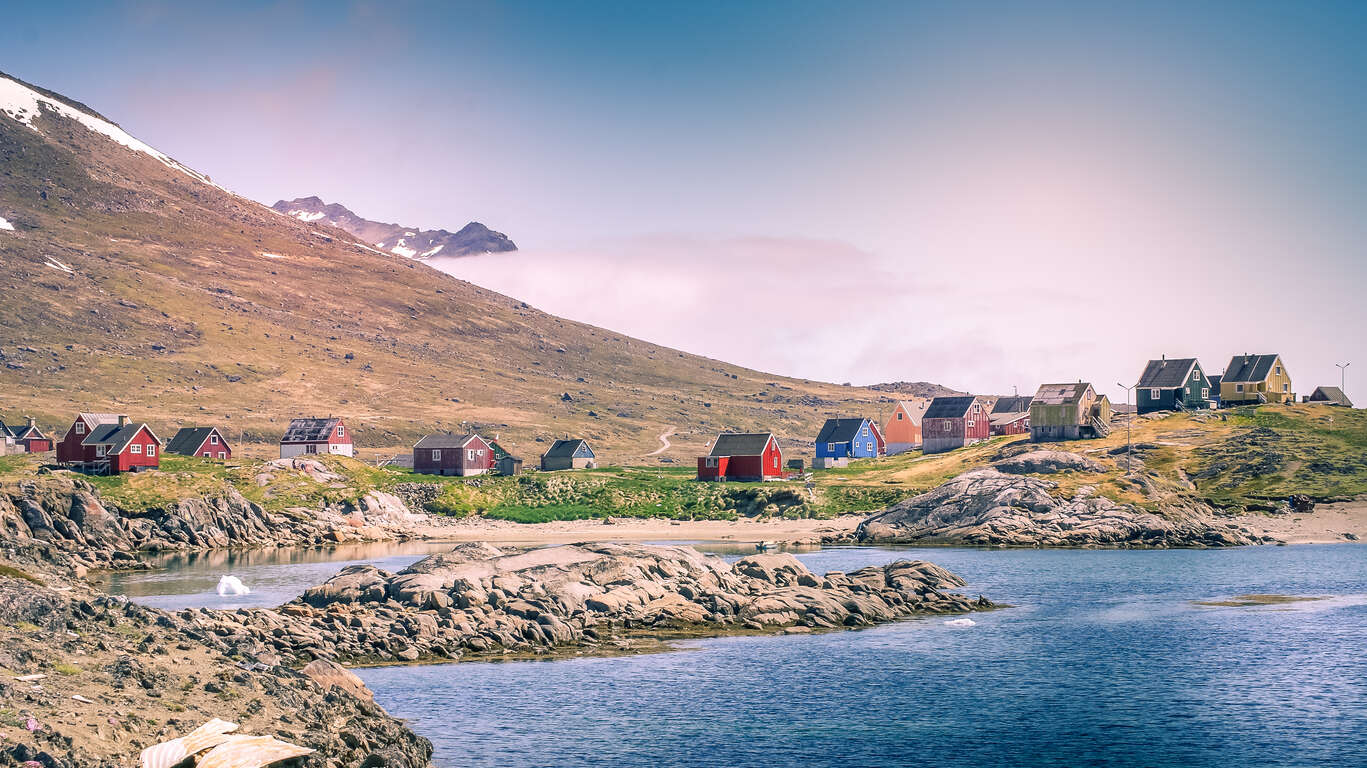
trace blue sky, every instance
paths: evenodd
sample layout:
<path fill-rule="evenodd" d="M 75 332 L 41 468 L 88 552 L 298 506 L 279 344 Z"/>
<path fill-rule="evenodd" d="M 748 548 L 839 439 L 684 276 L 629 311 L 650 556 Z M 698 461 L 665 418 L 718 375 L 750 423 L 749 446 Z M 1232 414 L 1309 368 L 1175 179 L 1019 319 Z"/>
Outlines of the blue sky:
<path fill-rule="evenodd" d="M 1053 380 L 1132 381 L 1149 355 L 1200 355 L 1214 371 L 1235 353 L 1280 351 L 1303 390 L 1338 379 L 1333 363 L 1363 352 L 1367 178 L 1367 7 L 1350 3 L 927 3 L 72 3 L 48 2 L 7 9 L 0 33 L 0 69 L 87 102 L 138 136 L 244 195 L 264 201 L 315 193 L 373 218 L 453 229 L 474 218 L 513 236 L 523 255 L 444 263 L 446 269 L 560 313 L 775 372 L 842 381 L 927 379 L 993 393 Z M 740 341 L 708 321 L 722 309 L 761 331 Z"/>

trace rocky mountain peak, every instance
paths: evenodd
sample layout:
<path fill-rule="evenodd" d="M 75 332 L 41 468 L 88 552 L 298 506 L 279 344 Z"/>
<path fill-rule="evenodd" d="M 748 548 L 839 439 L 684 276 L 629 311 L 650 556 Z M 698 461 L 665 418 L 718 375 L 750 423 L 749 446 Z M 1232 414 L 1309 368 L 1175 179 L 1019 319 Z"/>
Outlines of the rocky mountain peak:
<path fill-rule="evenodd" d="M 384 223 L 364 218 L 339 203 L 327 203 L 317 196 L 308 196 L 289 200 L 279 200 L 272 206 L 274 210 L 305 222 L 326 224 L 346 231 L 379 249 L 414 259 L 423 259 L 438 256 L 454 257 L 513 251 L 517 250 L 516 245 L 504 234 L 493 230 L 478 222 L 470 222 L 454 233 L 444 229 L 424 230 L 395 223 Z"/>

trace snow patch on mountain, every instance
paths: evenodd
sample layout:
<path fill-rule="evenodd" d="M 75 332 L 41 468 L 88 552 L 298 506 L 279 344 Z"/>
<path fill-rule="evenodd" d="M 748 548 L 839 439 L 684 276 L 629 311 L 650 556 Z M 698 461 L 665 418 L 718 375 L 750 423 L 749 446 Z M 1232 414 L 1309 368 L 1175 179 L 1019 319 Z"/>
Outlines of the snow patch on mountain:
<path fill-rule="evenodd" d="M 75 274 L 75 269 L 50 256 L 46 257 L 45 265 L 55 270 L 69 274 Z"/>
<path fill-rule="evenodd" d="M 316 221 L 324 217 L 324 213 L 320 211 L 316 212 L 311 212 L 300 210 L 290 210 L 287 215 L 297 218 L 302 221 L 309 222 Z"/>
<path fill-rule="evenodd" d="M 0 230 L 8 230 L 12 231 L 16 229 L 9 221 L 2 217 L 0 217 Z"/>
<path fill-rule="evenodd" d="M 62 102 L 44 95 L 14 80 L 0 76 L 0 112 L 40 133 L 34 122 L 44 109 L 78 122 L 90 130 L 103 135 L 125 147 L 152 157 L 165 165 L 188 175 L 203 183 L 215 186 L 207 177 L 187 167 L 132 136 L 114 124 L 74 108 Z"/>
<path fill-rule="evenodd" d="M 401 245 L 396 245 L 390 250 L 394 253 L 409 258 L 411 258 L 417 254 L 416 249 L 405 247 Z"/>

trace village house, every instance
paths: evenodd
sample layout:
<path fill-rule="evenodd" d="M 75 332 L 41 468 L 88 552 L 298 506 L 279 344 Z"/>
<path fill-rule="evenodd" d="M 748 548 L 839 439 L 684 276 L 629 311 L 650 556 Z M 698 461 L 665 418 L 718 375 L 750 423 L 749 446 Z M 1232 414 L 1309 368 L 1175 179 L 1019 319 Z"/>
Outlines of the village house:
<path fill-rule="evenodd" d="M 1221 389 L 1222 375 L 1219 374 L 1215 375 L 1210 375 L 1207 377 L 1210 384 L 1210 395 L 1209 399 L 1211 408 L 1217 408 L 1221 407 L 1220 391 Z"/>
<path fill-rule="evenodd" d="M 492 471 L 495 461 L 494 452 L 490 444 L 477 434 L 456 435 L 447 433 L 440 433 L 424 436 L 413 448 L 413 472 L 424 474 L 465 476 L 479 475 Z"/>
<path fill-rule="evenodd" d="M 354 449 L 351 435 L 342 418 L 337 417 L 326 418 L 296 418 L 291 421 L 279 444 L 281 459 L 304 455 L 328 454 L 354 456 Z"/>
<path fill-rule="evenodd" d="M 1001 397 L 994 404 L 989 415 L 990 434 L 994 436 L 1028 434 L 1030 425 L 1029 416 L 1030 405 L 1033 397 L 1014 395 L 1009 397 Z"/>
<path fill-rule="evenodd" d="M 885 449 L 884 440 L 876 423 L 867 418 L 831 418 L 826 421 L 816 439 L 814 468 L 821 468 L 847 465 L 849 458 L 872 458 L 883 454 Z"/>
<path fill-rule="evenodd" d="M 932 400 L 922 418 L 922 429 L 923 453 L 928 454 L 945 452 L 986 440 L 990 437 L 990 419 L 985 399 L 976 395 L 936 397 Z"/>
<path fill-rule="evenodd" d="M 540 465 L 542 471 L 553 471 L 592 468 L 596 466 L 596 456 L 585 440 L 576 438 L 556 440 L 548 450 L 541 456 Z"/>
<path fill-rule="evenodd" d="M 232 458 L 232 451 L 222 433 L 215 427 L 181 427 L 166 445 L 165 452 L 180 455 L 226 460 Z"/>
<path fill-rule="evenodd" d="M 81 471 L 99 474 L 116 474 L 124 472 L 135 472 L 159 467 L 161 442 L 146 423 L 131 423 L 126 415 L 112 414 L 80 413 L 57 448 L 59 464 Z"/>
<path fill-rule="evenodd" d="M 723 433 L 718 435 L 708 455 L 698 458 L 697 479 L 701 481 L 744 481 L 755 482 L 781 479 L 783 475 L 783 455 L 776 437 L 771 433 Z"/>
<path fill-rule="evenodd" d="M 15 426 L 7 426 L 0 421 L 0 441 L 14 453 L 42 453 L 53 449 L 53 441 L 38 428 L 34 418 L 28 417 L 25 425 Z"/>
<path fill-rule="evenodd" d="M 1220 399 L 1223 406 L 1232 406 L 1265 403 L 1295 403 L 1295 397 L 1289 375 L 1278 354 L 1246 354 L 1233 357 L 1224 371 L 1221 381 Z"/>
<path fill-rule="evenodd" d="M 887 455 L 893 455 L 921 448 L 923 432 L 922 419 L 930 401 L 918 397 L 919 399 L 898 401 L 883 430 L 886 443 L 885 451 Z"/>
<path fill-rule="evenodd" d="M 1030 432 L 1032 442 L 1056 441 L 1103 437 L 1110 433 L 1111 409 L 1109 399 L 1103 395 L 1099 396 L 1091 384 L 1084 382 L 1062 384 L 1045 384 L 1038 389 L 1031 403 L 1030 419 L 1031 423 Z"/>
<path fill-rule="evenodd" d="M 1200 409 L 1210 407 L 1212 385 L 1196 358 L 1183 358 L 1167 359 L 1164 355 L 1161 359 L 1148 361 L 1136 387 L 1136 409 L 1138 414 L 1165 411 Z"/>
<path fill-rule="evenodd" d="M 1304 402 L 1334 405 L 1353 408 L 1353 404 L 1340 387 L 1330 386 L 1322 386 L 1316 388 L 1311 394 L 1305 398 Z"/>

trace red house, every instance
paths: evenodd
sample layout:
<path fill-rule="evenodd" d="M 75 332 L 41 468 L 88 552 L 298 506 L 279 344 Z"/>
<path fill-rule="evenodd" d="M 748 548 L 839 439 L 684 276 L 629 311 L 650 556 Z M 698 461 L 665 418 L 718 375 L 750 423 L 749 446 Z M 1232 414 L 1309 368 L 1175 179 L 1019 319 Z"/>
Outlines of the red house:
<path fill-rule="evenodd" d="M 759 481 L 781 479 L 783 475 L 783 455 L 776 437 L 771 433 L 721 433 L 716 439 L 709 455 L 698 458 L 697 479 L 701 481 Z"/>
<path fill-rule="evenodd" d="M 166 446 L 165 452 L 183 455 L 219 459 L 231 459 L 232 451 L 221 432 L 215 427 L 181 427 Z"/>
<path fill-rule="evenodd" d="M 930 454 L 949 451 L 986 440 L 991 436 L 990 414 L 983 397 L 969 396 L 936 397 L 927 409 L 922 420 L 923 453 Z"/>
<path fill-rule="evenodd" d="M 59 464 L 66 465 L 82 464 L 96 460 L 94 445 L 86 446 L 83 442 L 98 426 L 109 424 L 115 424 L 127 419 L 126 415 L 110 413 L 95 413 L 81 412 L 56 447 L 56 459 Z"/>
<path fill-rule="evenodd" d="M 145 423 L 131 424 L 125 415 L 113 416 L 114 422 L 104 420 L 109 414 L 91 414 L 81 413 L 62 442 L 58 444 L 58 461 L 81 471 L 109 474 L 141 470 L 159 467 L 161 442 Z"/>
<path fill-rule="evenodd" d="M 492 470 L 494 465 L 494 451 L 488 442 L 476 434 L 454 435 L 447 432 L 425 436 L 413 447 L 413 464 L 415 473 L 466 476 L 483 474 Z"/>
<path fill-rule="evenodd" d="M 26 425 L 17 427 L 7 427 L 0 421 L 0 437 L 7 437 L 21 452 L 38 453 L 53 450 L 53 441 L 37 427 L 34 418 L 28 417 Z"/>

